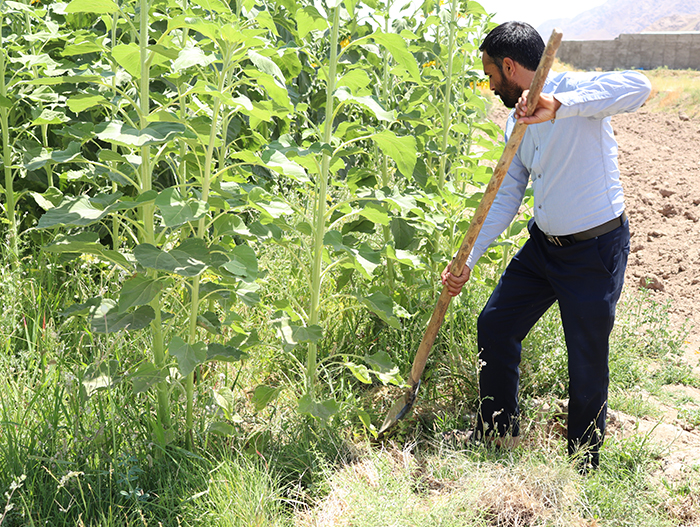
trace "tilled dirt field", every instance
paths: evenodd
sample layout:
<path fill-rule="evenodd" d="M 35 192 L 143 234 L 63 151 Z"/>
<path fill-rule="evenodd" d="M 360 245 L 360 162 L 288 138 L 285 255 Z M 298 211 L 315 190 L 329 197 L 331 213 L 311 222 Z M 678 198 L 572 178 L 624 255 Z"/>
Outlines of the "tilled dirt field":
<path fill-rule="evenodd" d="M 643 107 L 638 113 L 613 116 L 613 124 L 619 146 L 620 167 L 631 231 L 631 252 L 626 275 L 626 288 L 646 287 L 654 299 L 668 305 L 674 330 L 685 324 L 690 331 L 686 344 L 684 358 L 697 375 L 700 371 L 700 225 L 700 118 L 688 116 L 684 113 L 670 114 L 646 111 Z M 682 411 L 697 411 L 700 403 L 700 390 L 687 386 L 667 386 L 667 392 L 681 391 L 686 408 L 660 404 L 665 416 L 661 419 L 637 419 L 619 413 L 610 425 L 612 434 L 641 434 L 652 438 L 663 450 L 662 471 L 665 478 L 680 479 L 700 463 L 700 431 L 677 418 Z"/>
<path fill-rule="evenodd" d="M 647 287 L 656 300 L 665 303 L 669 301 L 674 324 L 681 324 L 686 318 L 691 326 L 691 340 L 694 344 L 700 340 L 700 310 L 696 309 L 700 299 L 700 164 L 700 119 L 690 117 L 682 113 L 675 115 L 648 112 L 643 109 L 636 113 L 614 116 L 613 124 L 618 142 L 621 176 L 626 196 L 626 208 L 630 217 L 631 239 L 631 252 L 626 277 L 626 287 Z"/>

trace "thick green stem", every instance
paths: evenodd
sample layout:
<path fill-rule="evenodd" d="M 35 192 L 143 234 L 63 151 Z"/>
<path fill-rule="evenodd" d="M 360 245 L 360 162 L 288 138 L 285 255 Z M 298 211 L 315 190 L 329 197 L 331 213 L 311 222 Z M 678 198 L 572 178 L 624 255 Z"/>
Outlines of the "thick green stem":
<path fill-rule="evenodd" d="M 2 106 L 0 109 L 0 122 L 2 137 L 2 153 L 4 173 L 5 209 L 9 227 L 10 253 L 11 268 L 15 271 L 18 267 L 18 261 L 19 255 L 18 248 L 16 216 L 15 217 L 16 198 L 13 186 L 13 175 L 11 165 L 11 154 L 9 120 L 9 108 Z M 5 51 L 2 40 L 2 25 L 0 22 L 0 94 L 5 100 L 7 97 L 7 89 L 5 77 L 6 73 L 6 62 Z"/>
<path fill-rule="evenodd" d="M 149 14 L 150 6 L 148 0 L 139 0 L 140 16 L 140 27 L 139 40 L 141 75 L 139 82 L 139 100 L 140 128 L 144 129 L 148 124 L 148 117 L 150 110 L 150 68 L 148 59 L 149 31 Z M 151 303 L 155 313 L 155 318 L 151 323 L 153 342 L 152 347 L 154 362 L 157 367 L 164 368 L 166 364 L 161 319 L 161 295 L 158 295 Z M 171 424 L 169 406 L 168 385 L 163 381 L 157 384 L 157 392 L 158 406 L 157 411 L 159 423 L 165 428 L 169 428 Z M 140 184 L 140 193 L 144 193 L 152 189 L 150 146 L 142 146 L 141 151 Z M 154 245 L 156 237 L 154 221 L 155 205 L 151 202 L 142 207 L 142 217 L 144 228 L 144 242 Z M 151 276 L 157 279 L 157 271 L 152 271 Z"/>
<path fill-rule="evenodd" d="M 389 84 L 390 80 L 389 65 L 389 53 L 385 51 L 383 68 L 382 91 L 382 102 L 386 108 L 388 108 L 389 98 Z M 388 187 L 390 183 L 388 156 L 385 154 L 381 154 L 381 175 L 383 187 Z M 394 260 L 387 258 L 386 266 L 388 283 L 391 290 L 393 291 L 395 286 L 395 279 Z M 388 0 L 386 5 L 385 28 L 385 32 L 389 33 L 391 29 L 390 20 L 390 10 L 392 2 Z M 382 227 L 384 242 L 387 246 L 391 241 L 391 232 L 389 224 Z"/>
<path fill-rule="evenodd" d="M 209 137 L 204 164 L 204 173 L 202 179 L 202 201 L 207 202 L 210 190 L 212 175 L 212 166 L 214 162 L 214 150 L 216 142 L 217 125 L 221 108 L 221 99 L 215 98 Z M 188 375 L 185 381 L 186 397 L 186 448 L 191 449 L 193 445 L 193 433 L 194 421 L 193 417 L 194 385 L 194 372 Z M 195 345 L 197 337 L 197 321 L 200 301 L 199 297 L 200 277 L 195 276 L 192 283 L 188 341 L 190 345 Z M 226 52 L 219 78 L 219 93 L 223 92 L 228 77 L 230 53 Z M 206 232 L 206 217 L 201 217 L 198 222 L 196 237 L 204 239 Z"/>
<path fill-rule="evenodd" d="M 451 102 L 454 45 L 456 25 L 457 0 L 452 0 L 451 7 L 451 14 L 449 26 L 449 31 L 447 57 L 447 67 L 444 98 L 443 121 L 443 132 L 439 170 L 439 188 L 443 189 L 446 177 L 446 168 L 447 148 L 450 130 Z"/>
<path fill-rule="evenodd" d="M 315 218 L 314 223 L 314 242 L 311 291 L 311 300 L 309 314 L 309 325 L 318 324 L 320 316 L 320 300 L 322 281 L 323 240 L 325 232 L 326 200 L 329 179 L 330 155 L 324 150 L 321 162 L 321 171 L 317 185 Z M 323 141 L 326 145 L 331 142 L 333 129 L 334 95 L 337 70 L 338 40 L 340 20 L 340 7 L 335 7 L 331 35 L 329 70 L 328 74 Z M 310 343 L 307 356 L 306 368 L 307 394 L 312 391 L 316 381 L 317 352 L 316 343 Z"/>
<path fill-rule="evenodd" d="M 119 219 L 116 214 L 112 216 L 112 249 L 117 252 L 120 246 Z M 114 13 L 112 20 L 111 43 L 112 48 L 116 47 L 118 16 L 118 13 Z M 117 74 L 118 68 L 116 64 L 112 64 L 112 69 L 113 75 L 111 80 L 111 84 L 113 93 L 116 93 L 117 87 Z M 115 181 L 112 185 L 112 192 L 116 194 L 118 187 Z M 112 151 L 117 152 L 119 147 L 114 143 L 112 145 Z M 116 163 L 114 162 L 110 162 L 110 166 L 115 167 Z M 117 110 L 116 109 L 111 117 L 115 118 Z"/>

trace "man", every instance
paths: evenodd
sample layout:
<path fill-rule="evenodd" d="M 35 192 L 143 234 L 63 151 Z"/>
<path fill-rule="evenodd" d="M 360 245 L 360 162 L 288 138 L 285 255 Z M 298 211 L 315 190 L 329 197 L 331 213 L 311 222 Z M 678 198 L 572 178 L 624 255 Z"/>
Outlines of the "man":
<path fill-rule="evenodd" d="M 629 72 L 549 74 L 533 116 L 525 117 L 528 89 L 545 46 L 537 31 L 526 23 L 507 22 L 490 31 L 480 47 L 484 71 L 490 80 L 490 87 L 508 108 L 514 108 L 506 124 L 506 138 L 510 135 L 517 119 L 529 126 L 460 277 L 451 274 L 447 265 L 441 280 L 452 296 L 459 294 L 477 260 L 516 216 L 530 178 L 534 194 L 534 216 L 529 225 L 530 237 L 509 264 L 477 321 L 478 343 L 482 365 L 479 381 L 481 406 L 472 438 L 492 438 L 499 442 L 519 436 L 518 387 L 522 340 L 547 309 L 558 300 L 568 352 L 569 390 L 568 451 L 573 455 L 581 451 L 583 465 L 597 467 L 604 434 L 607 408 L 609 336 L 614 323 L 615 309 L 621 292 L 629 249 L 629 231 L 617 161 L 617 147 L 609 116 L 637 110 L 650 95 L 650 83 L 641 73 Z"/>

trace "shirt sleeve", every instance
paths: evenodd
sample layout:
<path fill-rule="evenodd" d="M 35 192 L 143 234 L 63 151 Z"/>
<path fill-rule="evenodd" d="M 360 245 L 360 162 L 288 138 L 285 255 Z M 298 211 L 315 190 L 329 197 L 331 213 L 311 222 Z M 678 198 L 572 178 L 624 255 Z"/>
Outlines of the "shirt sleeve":
<path fill-rule="evenodd" d="M 621 72 L 607 72 L 595 74 L 579 83 L 572 90 L 554 93 L 555 99 L 562 103 L 556 114 L 556 119 L 577 116 L 595 119 L 602 119 L 616 114 L 636 111 L 647 99 L 651 91 L 651 84 L 643 74 L 633 71 L 625 71 Z"/>
<path fill-rule="evenodd" d="M 491 207 L 466 263 L 471 270 L 493 241 L 510 225 L 518 211 L 522 202 L 529 177 L 529 173 L 516 154 L 502 183 Z"/>

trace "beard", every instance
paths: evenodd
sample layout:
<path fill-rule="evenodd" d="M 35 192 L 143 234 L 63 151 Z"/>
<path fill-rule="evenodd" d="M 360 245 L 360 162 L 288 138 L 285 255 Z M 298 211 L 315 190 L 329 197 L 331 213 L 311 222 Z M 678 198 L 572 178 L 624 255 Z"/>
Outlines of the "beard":
<path fill-rule="evenodd" d="M 495 91 L 495 94 L 500 97 L 507 108 L 514 108 L 520 97 L 522 95 L 523 89 L 518 86 L 514 81 L 506 80 L 503 75 L 503 83 L 499 90 Z"/>

